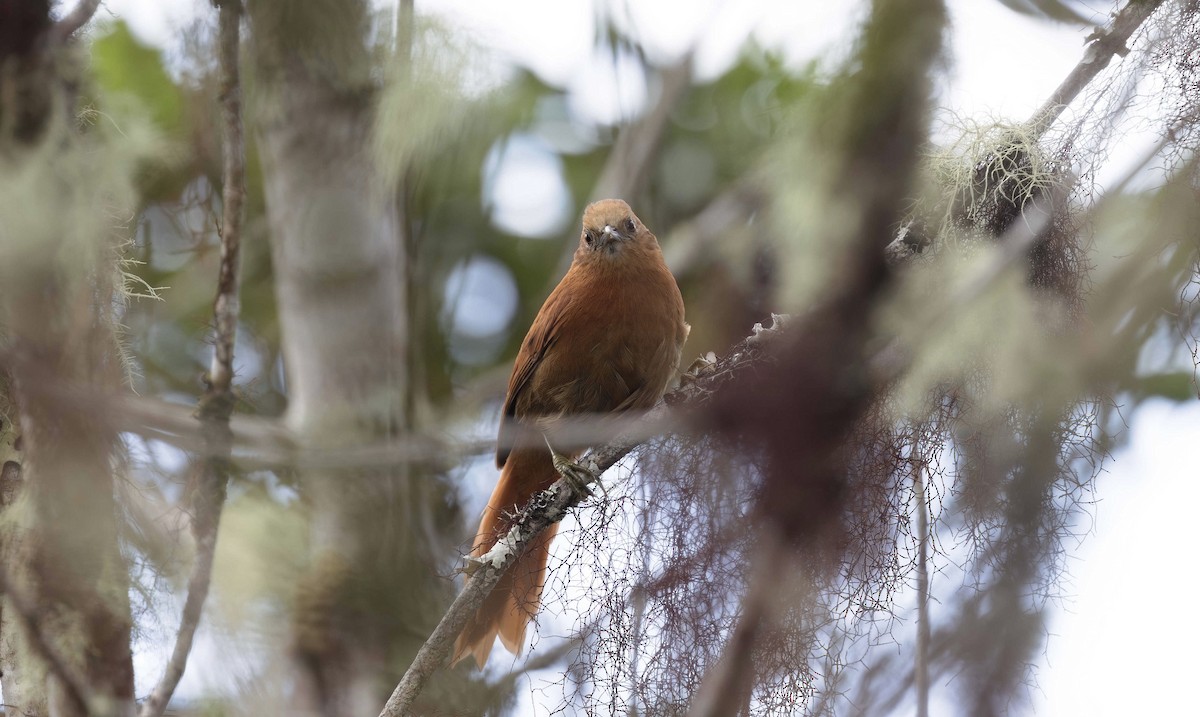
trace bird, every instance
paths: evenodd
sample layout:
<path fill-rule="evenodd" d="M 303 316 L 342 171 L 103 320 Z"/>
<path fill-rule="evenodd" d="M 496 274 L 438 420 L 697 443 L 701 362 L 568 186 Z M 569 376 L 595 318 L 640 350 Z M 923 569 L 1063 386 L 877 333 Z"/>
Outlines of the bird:
<path fill-rule="evenodd" d="M 570 478 L 571 461 L 556 453 L 547 434 L 565 417 L 590 414 L 606 416 L 651 408 L 661 397 L 678 370 L 682 348 L 690 329 L 685 320 L 683 299 L 677 283 L 665 262 L 657 239 L 623 200 L 607 199 L 588 204 L 583 213 L 579 243 L 568 271 L 543 304 L 521 344 L 510 377 L 498 432 L 496 462 L 501 474 L 481 518 L 470 557 L 484 556 L 511 527 L 514 514 L 535 494 L 549 487 L 562 475 Z M 452 666 L 472 654 L 482 670 L 498 636 L 505 648 L 516 656 L 522 652 L 527 624 L 538 611 L 548 563 L 549 547 L 558 526 L 554 522 L 535 539 L 499 581 L 456 640 Z"/>

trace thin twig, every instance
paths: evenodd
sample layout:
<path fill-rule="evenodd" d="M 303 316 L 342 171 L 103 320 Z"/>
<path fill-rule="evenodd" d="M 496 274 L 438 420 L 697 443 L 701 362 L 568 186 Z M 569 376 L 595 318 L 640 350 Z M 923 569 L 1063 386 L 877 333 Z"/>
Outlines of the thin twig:
<path fill-rule="evenodd" d="M 217 293 L 214 304 L 214 312 L 216 341 L 209 376 L 212 391 L 231 395 L 233 355 L 239 311 L 239 290 L 240 246 L 245 195 L 245 157 L 242 118 L 241 93 L 238 64 L 241 9 L 239 0 L 217 0 L 220 18 L 219 41 L 220 48 L 221 88 L 220 98 L 224 128 L 223 168 L 223 220 L 221 230 L 221 249 Z"/>
<path fill-rule="evenodd" d="M 929 717 L 929 646 L 930 642 L 929 589 L 929 580 L 927 563 L 930 537 L 929 532 L 929 511 L 925 486 L 925 464 L 922 457 L 915 455 L 912 464 L 914 499 L 917 515 L 918 546 L 917 583 L 917 641 L 915 665 L 915 674 L 917 709 L 917 717 Z"/>
<path fill-rule="evenodd" d="M 228 424 L 236 399 L 232 388 L 234 351 L 239 309 L 238 277 L 245 191 L 244 172 L 244 146 L 239 75 L 238 70 L 241 6 L 237 0 L 226 0 L 216 3 L 219 8 L 219 51 L 222 116 L 224 125 L 223 216 L 220 232 L 221 248 L 217 293 L 214 303 L 215 347 L 208 379 L 209 386 L 200 404 L 199 415 L 208 454 L 199 459 L 198 483 L 193 489 L 194 518 L 192 526 L 196 541 L 196 552 L 188 582 L 187 595 L 173 651 L 162 678 L 142 707 L 139 717 L 159 717 L 163 713 L 184 673 L 210 586 L 220 517 L 231 466 L 232 435 Z"/>

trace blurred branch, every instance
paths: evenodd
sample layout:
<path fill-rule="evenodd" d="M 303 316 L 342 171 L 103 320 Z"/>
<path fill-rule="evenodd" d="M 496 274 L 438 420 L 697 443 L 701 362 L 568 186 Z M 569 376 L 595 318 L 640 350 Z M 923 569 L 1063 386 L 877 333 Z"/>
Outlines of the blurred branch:
<path fill-rule="evenodd" d="M 636 195 L 657 160 L 663 138 L 670 124 L 670 115 L 689 89 L 692 77 L 692 53 L 688 52 L 679 61 L 659 72 L 661 87 L 657 101 L 651 110 L 621 131 L 611 150 L 606 163 L 591 193 L 589 202 L 607 198 L 629 198 Z M 556 272 L 552 276 L 561 277 L 571 263 L 576 243 L 568 242 Z"/>
<path fill-rule="evenodd" d="M 214 309 L 215 343 L 206 392 L 200 402 L 198 415 L 206 450 L 205 455 L 198 457 L 196 484 L 191 491 L 193 514 L 192 527 L 196 542 L 196 552 L 188 582 L 187 594 L 172 654 L 161 680 L 141 707 L 140 717 L 161 717 L 184 673 L 210 586 L 219 522 L 231 469 L 232 435 L 229 421 L 237 399 L 232 388 L 233 360 L 239 309 L 239 288 L 238 283 L 245 188 L 245 164 L 240 82 L 238 69 L 241 9 L 239 0 L 218 0 L 214 3 L 219 7 L 219 33 L 220 99 L 224 129 L 223 166 L 223 210 L 219 273 Z"/>
<path fill-rule="evenodd" d="M 399 57 L 405 58 L 404 70 L 406 73 L 411 71 L 411 63 L 414 40 L 414 27 L 415 15 L 414 0 L 399 0 L 395 18 L 396 52 Z"/>
<path fill-rule="evenodd" d="M 567 511 L 580 503 L 586 496 L 577 492 L 567 480 L 561 478 L 549 488 L 535 495 L 521 511 L 509 532 L 486 554 L 475 560 L 475 571 L 424 644 L 380 713 L 380 717 L 398 717 L 409 715 L 412 705 L 431 675 L 445 664 L 457 636 L 505 572 L 544 529 L 564 518 Z M 644 442 L 649 431 L 637 431 L 638 426 L 669 425 L 669 416 L 683 408 L 694 408 L 707 402 L 716 391 L 734 377 L 747 370 L 762 359 L 762 344 L 782 332 L 779 321 L 769 329 L 757 324 L 753 333 L 717 362 L 698 361 L 684 378 L 682 385 L 669 393 L 630 430 L 605 445 L 591 450 L 578 461 L 597 480 L 607 470 Z"/>
<path fill-rule="evenodd" d="M 51 27 L 49 33 L 49 38 L 51 46 L 63 43 L 73 34 L 89 22 L 97 10 L 100 4 L 100 0 L 81 0 L 74 9 Z"/>
<path fill-rule="evenodd" d="M 52 22 L 49 2 L 5 2 L 0 9 L 0 156 L 4 157 L 5 260 L 1 262 L 3 293 L 4 372 L 11 381 L 6 402 L 17 410 L 4 418 L 20 423 L 12 448 L 25 457 L 15 467 L 23 483 L 17 508 L 5 508 L 1 581 L 9 599 L 0 632 L 3 690 L 9 713 L 52 714 L 56 717 L 131 714 L 134 690 L 128 572 L 120 544 L 113 484 L 118 438 L 109 426 L 77 412 L 63 411 L 34 395 L 33 384 L 116 383 L 120 358 L 115 327 L 118 301 L 117 218 L 133 212 L 132 174 L 118 145 L 97 136 L 86 142 L 73 128 L 78 87 L 87 74 L 80 58 L 64 59 L 61 45 L 92 16 L 98 3 L 85 1 L 59 23 Z M 28 204 L 31 197 L 47 197 L 53 204 L 44 210 Z M 12 234 L 14 216 L 37 217 Z"/>
<path fill-rule="evenodd" d="M 815 133 L 788 158 L 802 166 L 817 143 L 836 153 L 821 193 L 844 201 L 822 239 L 839 248 L 836 277 L 820 304 L 796 320 L 773 363 L 740 379 L 718 397 L 709 411 L 711 423 L 731 438 L 750 437 L 764 461 L 763 480 L 755 499 L 754 516 L 759 535 L 738 620 L 717 664 L 706 673 L 688 714 L 694 717 L 721 717 L 747 711 L 757 680 L 754 658 L 763 633 L 772 631 L 784 604 L 794 606 L 799 596 L 780 588 L 781 577 L 797 573 L 793 565 L 802 561 L 808 570 L 821 571 L 839 563 L 847 478 L 838 456 L 852 431 L 886 385 L 870 373 L 872 322 L 893 278 L 878 244 L 902 213 L 905 199 L 912 191 L 920 145 L 929 136 L 930 71 L 941 50 L 947 12 L 943 0 L 874 0 L 850 72 L 832 84 L 818 111 Z"/>
<path fill-rule="evenodd" d="M 495 709 L 501 707 L 504 700 L 513 693 L 517 683 L 520 679 L 534 672 L 552 667 L 560 663 L 565 657 L 578 649 L 583 644 L 583 636 L 595 623 L 595 621 L 574 636 L 564 640 L 548 650 L 530 658 L 518 668 L 512 670 L 494 682 L 487 685 L 487 694 L 491 696 L 493 701 L 489 707 Z"/>
<path fill-rule="evenodd" d="M 455 437 L 430 433 L 412 433 L 372 444 L 339 448 L 329 447 L 307 448 L 281 420 L 240 414 L 230 418 L 232 462 L 243 470 L 267 469 L 280 466 L 318 468 L 376 468 L 408 464 L 438 464 L 493 451 L 498 445 L 493 437 Z M 197 408 L 148 397 L 107 392 L 86 386 L 36 382 L 35 392 L 60 402 L 66 409 L 91 412 L 109 422 L 119 431 L 135 433 L 205 457 L 213 454 L 205 442 L 203 428 L 195 421 Z M 563 450 L 593 446 L 621 434 L 639 431 L 643 438 L 661 434 L 667 425 L 651 425 L 635 412 L 616 416 L 601 414 L 581 414 L 564 418 L 556 423 L 553 434 L 556 442 Z"/>
<path fill-rule="evenodd" d="M 1000 2 L 1014 12 L 1041 18 L 1049 18 L 1061 22 L 1087 22 L 1087 18 L 1070 5 L 1074 0 L 1000 0 Z"/>
<path fill-rule="evenodd" d="M 717 243 L 726 238 L 733 227 L 749 222 L 753 217 L 767 203 L 767 193 L 762 187 L 759 180 L 753 171 L 746 174 L 717 196 L 701 211 L 690 220 L 674 225 L 663 244 L 664 258 L 675 277 L 683 276 L 711 257 L 711 250 Z"/>
<path fill-rule="evenodd" d="M 657 158 L 662 141 L 670 122 L 670 115 L 689 89 L 692 76 L 692 53 L 688 52 L 673 65 L 662 70 L 659 74 L 661 86 L 657 101 L 650 111 L 621 132 L 613 146 L 608 159 L 592 191 L 591 201 L 612 197 L 627 197 L 636 195 Z"/>
<path fill-rule="evenodd" d="M 232 461 L 241 469 L 250 470 L 284 466 L 326 468 L 374 468 L 410 463 L 432 463 L 489 452 L 496 446 L 493 438 L 469 438 L 457 441 L 433 434 L 419 434 L 393 438 L 381 443 L 340 448 L 311 448 L 303 446 L 297 435 L 278 419 L 243 415 L 231 416 Z M 117 430 L 139 434 L 203 456 L 210 455 L 201 426 L 196 420 L 197 407 L 137 395 L 112 393 L 86 385 L 55 383 L 46 381 L 30 381 L 30 391 L 49 397 L 71 410 L 90 412 L 111 423 Z M 13 352 L 0 351 L 0 358 L 17 359 Z"/>
<path fill-rule="evenodd" d="M 201 426 L 196 423 L 196 407 L 128 394 L 116 395 L 95 391 L 89 394 L 85 387 L 75 387 L 61 393 L 62 401 L 73 401 L 82 409 L 106 413 L 120 430 L 142 434 L 186 450 L 195 451 L 206 455 Z M 297 441 L 293 433 L 279 420 L 252 416 L 231 417 L 230 426 L 234 449 L 250 453 L 259 463 L 282 464 L 295 460 Z"/>

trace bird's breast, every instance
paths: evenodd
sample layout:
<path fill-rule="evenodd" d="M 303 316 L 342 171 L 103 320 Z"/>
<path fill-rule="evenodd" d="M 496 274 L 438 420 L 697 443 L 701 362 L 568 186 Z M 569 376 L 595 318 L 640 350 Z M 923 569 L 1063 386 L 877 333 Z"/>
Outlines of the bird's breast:
<path fill-rule="evenodd" d="M 539 367 L 534 394 L 542 399 L 540 407 L 529 407 L 547 414 L 605 412 L 627 408 L 644 408 L 655 402 L 678 366 L 683 315 L 681 298 L 673 277 L 663 267 L 661 272 L 646 271 L 581 277 L 558 319 L 557 339 Z"/>

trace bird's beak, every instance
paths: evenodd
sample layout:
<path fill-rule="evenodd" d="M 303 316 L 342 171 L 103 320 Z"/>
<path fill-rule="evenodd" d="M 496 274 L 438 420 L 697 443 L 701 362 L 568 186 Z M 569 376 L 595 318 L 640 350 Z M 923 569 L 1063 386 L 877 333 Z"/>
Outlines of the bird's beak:
<path fill-rule="evenodd" d="M 610 225 L 605 225 L 602 232 L 606 243 L 622 238 L 616 228 Z"/>

